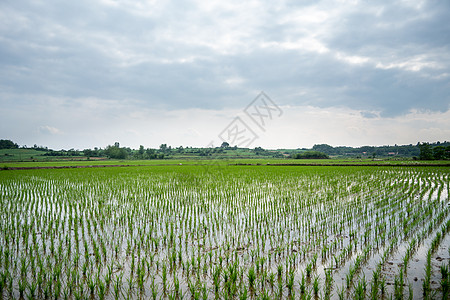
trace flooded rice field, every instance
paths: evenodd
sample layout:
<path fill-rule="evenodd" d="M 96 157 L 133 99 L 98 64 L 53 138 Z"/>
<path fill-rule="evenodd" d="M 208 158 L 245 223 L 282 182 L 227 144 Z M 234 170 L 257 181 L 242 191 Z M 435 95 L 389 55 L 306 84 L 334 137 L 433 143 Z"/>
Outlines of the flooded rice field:
<path fill-rule="evenodd" d="M 164 166 L 160 167 L 139 167 L 48 170 L 20 170 L 0 172 L 0 293 L 2 298 L 83 299 L 379 299 L 448 299 L 450 252 L 450 234 L 449 167 L 305 167 L 231 166 L 218 169 L 199 166 Z"/>

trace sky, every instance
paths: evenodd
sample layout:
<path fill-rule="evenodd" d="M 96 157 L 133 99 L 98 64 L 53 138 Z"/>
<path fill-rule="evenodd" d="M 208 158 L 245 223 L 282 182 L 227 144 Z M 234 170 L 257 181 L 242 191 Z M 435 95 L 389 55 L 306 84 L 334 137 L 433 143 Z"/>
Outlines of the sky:
<path fill-rule="evenodd" d="M 105 147 L 117 141 L 121 146 L 155 148 L 164 143 L 172 146 L 195 147 L 218 146 L 224 140 L 233 145 L 274 149 L 311 147 L 315 144 L 346 145 L 350 146 L 406 144 L 450 140 L 450 1 L 394 1 L 255 1 L 194 1 L 86 0 L 70 1 L 48 0 L 43 1 L 1 0 L 0 8 L 0 138 L 12 140 L 20 145 L 41 145 L 56 149 Z"/>

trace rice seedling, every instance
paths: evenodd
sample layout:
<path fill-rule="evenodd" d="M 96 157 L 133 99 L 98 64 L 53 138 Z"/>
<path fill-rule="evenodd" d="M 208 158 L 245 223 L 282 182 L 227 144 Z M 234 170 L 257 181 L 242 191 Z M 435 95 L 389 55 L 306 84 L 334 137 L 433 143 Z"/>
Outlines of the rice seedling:
<path fill-rule="evenodd" d="M 403 287 L 404 282 L 403 277 L 403 272 L 401 271 L 398 276 L 395 276 L 394 281 L 394 298 L 397 299 L 403 299 L 404 285 Z"/>
<path fill-rule="evenodd" d="M 414 294 L 413 289 L 411 284 L 409 284 L 408 287 L 408 299 L 410 300 L 414 299 Z"/>
<path fill-rule="evenodd" d="M 320 284 L 320 278 L 317 276 L 315 276 L 313 282 L 313 291 L 315 296 L 317 297 L 319 292 Z"/>
<path fill-rule="evenodd" d="M 449 298 L 450 290 L 450 261 L 446 264 L 448 265 L 444 265 L 444 264 L 440 266 L 441 279 L 440 283 L 442 290 L 442 299 L 447 299 Z M 448 253 L 450 256 L 450 249 L 449 247 Z"/>
<path fill-rule="evenodd" d="M 300 288 L 300 292 L 301 294 L 305 294 L 306 288 L 306 282 L 304 274 L 302 273 L 300 282 L 299 286 Z"/>

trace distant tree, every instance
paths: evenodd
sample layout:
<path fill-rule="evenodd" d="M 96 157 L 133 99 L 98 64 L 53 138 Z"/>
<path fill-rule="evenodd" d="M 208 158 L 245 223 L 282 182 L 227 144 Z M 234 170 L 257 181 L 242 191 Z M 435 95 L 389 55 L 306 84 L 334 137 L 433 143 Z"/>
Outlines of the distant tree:
<path fill-rule="evenodd" d="M 220 147 L 222 148 L 226 148 L 229 147 L 229 143 L 224 141 L 221 145 Z"/>
<path fill-rule="evenodd" d="M 95 156 L 93 155 L 94 153 L 94 151 L 90 149 L 84 149 L 83 152 L 84 156 L 89 157 Z"/>
<path fill-rule="evenodd" d="M 434 159 L 439 160 L 443 160 L 447 158 L 446 148 L 442 146 L 437 146 L 433 148 L 433 155 Z"/>
<path fill-rule="evenodd" d="M 114 146 L 109 146 L 105 149 L 105 153 L 109 158 L 118 159 L 125 159 L 128 157 L 128 153 L 127 149 Z"/>
<path fill-rule="evenodd" d="M 157 157 L 154 149 L 147 148 L 145 152 L 147 160 L 148 159 L 155 159 Z"/>
<path fill-rule="evenodd" d="M 167 144 L 161 144 L 160 147 L 160 151 L 164 153 L 167 151 Z"/>
<path fill-rule="evenodd" d="M 119 142 L 115 142 L 114 147 L 119 148 L 120 147 L 120 143 Z"/>
<path fill-rule="evenodd" d="M 265 151 L 262 147 L 255 147 L 254 150 L 255 154 L 258 155 L 263 155 Z"/>
<path fill-rule="evenodd" d="M 303 153 L 294 154 L 293 157 L 293 158 L 298 159 L 328 159 L 329 157 L 328 155 L 322 152 L 316 151 L 307 151 Z"/>
<path fill-rule="evenodd" d="M 144 146 L 142 145 L 141 144 L 138 152 L 141 157 L 142 157 L 145 152 Z"/>
<path fill-rule="evenodd" d="M 327 144 L 315 144 L 312 149 L 314 151 L 322 152 L 327 154 L 331 155 L 336 153 L 336 150 L 331 146 Z"/>
<path fill-rule="evenodd" d="M 433 155 L 433 151 L 431 145 L 428 143 L 423 143 L 421 144 L 419 143 L 420 154 L 419 157 L 420 160 L 431 160 L 434 158 Z"/>
<path fill-rule="evenodd" d="M 13 149 L 18 148 L 18 145 L 12 141 L 11 140 L 7 140 L 1 139 L 0 142 L 0 149 Z"/>

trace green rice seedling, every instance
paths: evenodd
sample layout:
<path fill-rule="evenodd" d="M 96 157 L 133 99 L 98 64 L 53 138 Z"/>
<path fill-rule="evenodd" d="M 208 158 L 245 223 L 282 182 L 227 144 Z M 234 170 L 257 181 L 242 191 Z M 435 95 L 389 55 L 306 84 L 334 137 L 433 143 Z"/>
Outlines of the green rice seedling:
<path fill-rule="evenodd" d="M 173 282 L 174 290 L 176 295 L 180 295 L 180 283 L 178 278 L 175 274 L 173 278 Z"/>
<path fill-rule="evenodd" d="M 355 288 L 354 294 L 354 298 L 357 299 L 365 299 L 366 293 L 366 283 L 364 275 L 358 282 Z"/>
<path fill-rule="evenodd" d="M 268 276 L 268 280 L 271 290 L 272 290 L 272 292 L 274 287 L 276 274 L 274 272 L 270 272 Z"/>
<path fill-rule="evenodd" d="M 352 282 L 352 275 L 349 273 L 347 273 L 346 276 L 346 288 L 349 289 L 350 289 Z"/>
<path fill-rule="evenodd" d="M 167 296 L 169 300 L 173 300 L 177 299 L 177 297 L 174 291 L 172 294 L 168 294 Z"/>
<path fill-rule="evenodd" d="M 315 296 L 317 297 L 319 292 L 320 284 L 320 280 L 319 276 L 315 276 L 313 282 L 313 291 Z"/>
<path fill-rule="evenodd" d="M 70 294 L 71 294 L 69 289 L 70 288 L 66 286 L 63 290 L 62 293 L 62 299 L 69 299 Z"/>
<path fill-rule="evenodd" d="M 98 294 L 99 299 L 104 299 L 106 295 L 106 286 L 102 279 L 101 280 L 98 276 L 97 278 L 97 282 Z"/>
<path fill-rule="evenodd" d="M 155 283 L 155 278 L 153 277 L 151 281 L 150 290 L 151 288 L 151 296 L 153 300 L 156 300 L 157 299 L 158 291 L 157 285 Z"/>
<path fill-rule="evenodd" d="M 122 283 L 122 276 L 124 274 L 120 274 L 122 275 L 117 276 L 116 277 L 113 284 L 114 293 L 114 297 L 115 299 L 119 299 L 121 291 Z"/>
<path fill-rule="evenodd" d="M 192 297 L 194 297 L 196 293 L 196 287 L 194 283 L 189 279 L 191 278 L 188 278 L 188 283 L 187 281 L 189 291 Z"/>
<path fill-rule="evenodd" d="M 277 275 L 279 279 L 282 277 L 283 270 L 283 266 L 282 265 L 278 265 L 277 268 Z"/>
<path fill-rule="evenodd" d="M 110 285 L 112 280 L 113 270 L 114 266 L 112 262 L 110 263 L 112 264 L 107 265 L 107 271 L 105 277 L 105 283 L 107 288 L 109 288 Z M 143 267 L 141 270 L 144 271 Z"/>
<path fill-rule="evenodd" d="M 43 286 L 42 293 L 44 299 L 49 299 L 51 295 L 52 287 L 52 283 L 49 281 Z"/>
<path fill-rule="evenodd" d="M 253 267 L 251 267 L 248 272 L 247 279 L 248 277 L 248 282 L 250 291 L 253 291 L 254 289 L 254 285 L 256 277 L 255 271 Z"/>
<path fill-rule="evenodd" d="M 440 282 L 442 290 L 442 299 L 448 299 L 449 295 L 450 287 L 450 279 L 449 268 L 450 262 L 447 266 L 443 265 L 440 267 L 441 278 L 441 282 Z"/>
<path fill-rule="evenodd" d="M 78 288 L 80 289 L 75 289 L 73 293 L 73 297 L 75 300 L 79 300 L 83 299 L 84 295 L 84 292 L 82 287 Z M 30 298 L 33 299 L 35 298 Z"/>
<path fill-rule="evenodd" d="M 331 269 L 326 269 L 325 272 L 325 277 L 324 294 L 324 298 L 330 299 L 331 295 L 331 291 L 333 286 L 333 278 Z"/>
<path fill-rule="evenodd" d="M 20 261 L 21 268 L 20 269 L 20 275 L 23 277 L 27 275 L 28 268 L 28 264 L 25 258 L 21 258 Z"/>
<path fill-rule="evenodd" d="M 35 281 L 32 281 L 28 286 L 29 292 L 27 297 L 29 298 L 27 299 L 35 299 L 36 295 L 36 293 L 37 285 Z"/>
<path fill-rule="evenodd" d="M 301 294 L 304 294 L 306 290 L 306 282 L 304 274 L 302 273 L 300 281 L 300 286 L 299 284 Z"/>
<path fill-rule="evenodd" d="M 318 255 L 316 252 L 313 256 L 313 257 L 311 261 L 313 268 L 316 268 L 317 264 Z"/>
<path fill-rule="evenodd" d="M 241 288 L 240 292 L 239 297 L 240 300 L 246 300 L 248 296 L 247 295 L 247 290 L 244 286 L 244 288 Z"/>
<path fill-rule="evenodd" d="M 376 300 L 378 298 L 378 294 L 379 286 L 378 280 L 372 280 L 371 284 L 370 285 L 371 289 L 370 290 L 370 297 L 372 300 Z"/>
<path fill-rule="evenodd" d="M 310 278 L 308 277 L 310 277 L 312 272 L 313 266 L 310 262 L 306 267 L 306 277 Z"/>
<path fill-rule="evenodd" d="M 413 295 L 413 288 L 411 284 L 409 284 L 408 287 L 408 300 L 412 300 L 414 298 Z"/>
<path fill-rule="evenodd" d="M 386 283 L 385 278 L 382 278 L 381 282 L 380 283 L 380 290 L 382 295 L 384 295 L 386 290 Z"/>
<path fill-rule="evenodd" d="M 26 288 L 28 284 L 27 280 L 26 278 L 22 278 L 19 282 L 18 284 L 19 296 L 21 298 L 25 297 L 24 296 L 24 293 Z"/>
<path fill-rule="evenodd" d="M 284 285 L 282 280 L 281 277 L 278 281 L 277 297 L 280 298 L 282 298 L 283 297 Z"/>
<path fill-rule="evenodd" d="M 305 293 L 301 295 L 300 299 L 305 300 L 311 300 L 312 298 L 310 291 L 307 292 L 309 293 Z"/>
<path fill-rule="evenodd" d="M 337 292 L 339 300 L 343 300 L 345 297 L 345 288 L 343 287 L 340 288 L 342 289 L 338 289 L 338 294 Z"/>
<path fill-rule="evenodd" d="M 206 282 L 205 284 L 204 282 L 201 288 L 201 294 L 202 300 L 207 300 L 208 298 L 208 290 L 206 286 Z M 179 296 L 179 294 L 176 295 Z"/>
<path fill-rule="evenodd" d="M 95 296 L 94 295 L 97 284 L 97 281 L 93 279 L 94 278 L 88 276 L 87 280 L 88 288 L 89 288 L 91 297 Z"/>
<path fill-rule="evenodd" d="M 143 269 L 139 269 L 137 273 L 137 285 L 141 293 L 143 293 L 145 289 L 144 282 L 145 284 L 145 278 L 144 280 L 145 275 L 145 271 Z M 107 285 L 108 287 L 108 284 Z"/>
<path fill-rule="evenodd" d="M 220 283 L 221 267 L 219 266 L 218 268 L 217 266 L 213 274 L 213 278 L 214 290 L 215 294 L 218 295 L 220 288 Z"/>
<path fill-rule="evenodd" d="M 431 289 L 431 282 L 430 284 L 431 278 L 431 259 L 432 249 L 430 249 L 427 253 L 427 260 L 425 270 L 425 278 L 423 284 L 422 283 L 423 289 L 423 294 L 424 298 L 430 297 L 429 296 Z"/>
<path fill-rule="evenodd" d="M 403 271 L 400 271 L 400 274 L 394 278 L 394 298 L 397 299 L 403 299 Z"/>
<path fill-rule="evenodd" d="M 53 293 L 53 297 L 54 299 L 58 299 L 61 293 L 62 289 L 62 284 L 60 280 L 58 280 L 55 285 Z"/>
<path fill-rule="evenodd" d="M 196 300 L 200 300 L 200 296 L 201 296 L 199 291 L 195 289 L 194 290 L 192 296 L 193 299 Z"/>
<path fill-rule="evenodd" d="M 289 274 L 286 285 L 288 289 L 288 294 L 291 295 L 293 291 L 294 285 L 295 275 L 293 271 L 292 270 Z"/>
<path fill-rule="evenodd" d="M 6 288 L 7 284 L 7 273 L 5 271 L 1 271 L 0 274 L 0 295 L 2 295 L 5 288 Z"/>
<path fill-rule="evenodd" d="M 163 293 L 166 293 L 167 289 L 167 268 L 165 263 L 163 263 L 162 269 L 162 273 L 161 277 L 163 286 Z"/>

